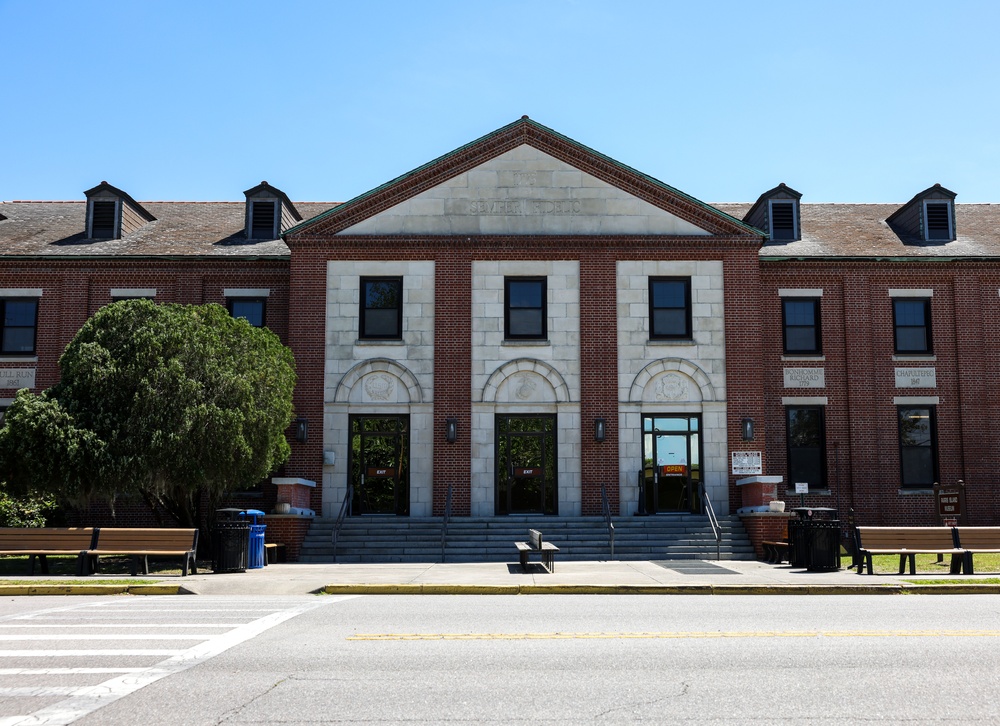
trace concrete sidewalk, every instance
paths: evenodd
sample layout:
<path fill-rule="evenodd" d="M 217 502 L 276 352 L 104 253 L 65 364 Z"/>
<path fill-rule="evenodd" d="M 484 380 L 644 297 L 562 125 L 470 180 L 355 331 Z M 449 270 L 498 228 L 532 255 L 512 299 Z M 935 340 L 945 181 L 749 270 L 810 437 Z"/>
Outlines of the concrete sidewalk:
<path fill-rule="evenodd" d="M 0 587 L 2 595 L 43 594 L 185 594 L 251 596 L 260 595 L 301 595 L 318 592 L 364 594 L 818 594 L 979 593 L 1000 594 L 1000 585 L 966 584 L 914 585 L 911 580 L 981 580 L 990 576 L 968 576 L 931 573 L 912 575 L 859 575 L 853 570 L 844 569 L 834 572 L 811 572 L 785 564 L 773 565 L 756 561 L 723 561 L 679 560 L 654 562 L 635 561 L 556 562 L 555 573 L 549 573 L 539 564 L 533 562 L 525 573 L 517 563 L 277 564 L 240 573 L 206 574 L 141 578 L 158 580 L 159 585 L 127 585 L 128 576 L 121 578 L 123 585 L 81 585 L 79 578 L 42 576 L 10 578 L 24 584 Z"/>
<path fill-rule="evenodd" d="M 517 563 L 290 564 L 279 564 L 243 573 L 194 575 L 179 579 L 183 591 L 196 594 L 243 595 L 264 594 L 277 595 L 315 592 L 373 594 L 567 594 L 576 593 L 639 594 L 768 594 L 871 593 L 932 591 L 1000 593 L 1000 585 L 954 585 L 914 586 L 908 580 L 965 579 L 948 573 L 911 576 L 885 575 L 860 575 L 846 568 L 836 572 L 810 572 L 787 565 L 775 565 L 754 561 L 720 561 L 681 560 L 656 562 L 640 561 L 557 562 L 552 574 L 534 562 L 525 573 Z"/>

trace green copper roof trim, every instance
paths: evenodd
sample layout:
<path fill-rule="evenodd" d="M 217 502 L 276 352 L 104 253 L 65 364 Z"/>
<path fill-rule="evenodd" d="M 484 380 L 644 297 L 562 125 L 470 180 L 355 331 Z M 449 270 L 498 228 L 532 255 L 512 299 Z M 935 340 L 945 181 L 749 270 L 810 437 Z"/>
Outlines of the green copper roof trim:
<path fill-rule="evenodd" d="M 756 236 L 767 237 L 766 233 L 649 175 L 635 169 L 572 139 L 529 118 L 524 117 L 459 147 L 416 168 L 294 226 L 282 233 L 281 238 L 285 239 L 287 235 L 296 233 L 300 229 L 314 224 L 345 208 L 353 206 L 378 193 L 475 146 L 481 144 L 518 126 L 527 124 L 564 141 L 591 155 L 599 158 L 618 168 L 640 177 L 650 183 L 714 214 L 728 220 Z"/>

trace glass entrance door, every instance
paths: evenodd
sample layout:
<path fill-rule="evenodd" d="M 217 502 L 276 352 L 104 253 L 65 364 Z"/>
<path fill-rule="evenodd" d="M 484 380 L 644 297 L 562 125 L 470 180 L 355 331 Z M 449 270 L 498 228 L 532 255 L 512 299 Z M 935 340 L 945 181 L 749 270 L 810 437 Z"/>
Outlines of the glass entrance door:
<path fill-rule="evenodd" d="M 646 513 L 688 512 L 700 514 L 701 506 L 698 494 L 702 474 L 701 467 L 701 445 L 700 416 L 680 415 L 643 415 L 644 478 L 642 495 Z"/>
<path fill-rule="evenodd" d="M 351 441 L 349 468 L 351 482 L 355 487 L 351 515 L 409 515 L 408 468 L 408 416 L 371 416 L 357 415 L 350 417 Z"/>
<path fill-rule="evenodd" d="M 497 448 L 496 514 L 557 514 L 556 419 L 554 415 L 538 416 L 500 415 L 496 417 Z"/>

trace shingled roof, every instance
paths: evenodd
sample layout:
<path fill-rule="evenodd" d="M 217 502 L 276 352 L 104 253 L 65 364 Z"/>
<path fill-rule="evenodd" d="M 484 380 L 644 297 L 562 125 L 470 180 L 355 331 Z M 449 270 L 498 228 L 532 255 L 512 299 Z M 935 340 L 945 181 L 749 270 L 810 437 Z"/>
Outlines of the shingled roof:
<path fill-rule="evenodd" d="M 120 239 L 88 239 L 85 234 L 86 200 L 58 202 L 17 201 L 0 203 L 0 257 L 98 257 L 121 256 L 150 257 L 289 257 L 290 251 L 282 240 L 247 240 L 245 230 L 245 202 L 143 202 L 141 206 L 156 218 Z M 299 202 L 294 207 L 306 218 L 325 212 L 338 204 L 331 202 Z"/>
<path fill-rule="evenodd" d="M 923 241 L 902 237 L 885 222 L 903 205 L 898 204 L 810 204 L 800 203 L 801 239 L 792 241 L 769 241 L 760 250 L 760 259 L 809 258 L 913 258 L 917 259 L 946 258 L 1000 258 L 1000 204 L 955 204 L 955 220 L 957 239 L 950 241 Z M 753 204 L 720 203 L 713 205 L 736 218 L 743 218 Z"/>

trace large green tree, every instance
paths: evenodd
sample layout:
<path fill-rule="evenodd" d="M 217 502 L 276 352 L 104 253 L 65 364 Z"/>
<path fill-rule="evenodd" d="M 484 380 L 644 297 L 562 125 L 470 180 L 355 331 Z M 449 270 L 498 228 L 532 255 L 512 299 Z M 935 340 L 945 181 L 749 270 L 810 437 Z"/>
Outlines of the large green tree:
<path fill-rule="evenodd" d="M 88 320 L 60 358 L 61 381 L 38 396 L 21 390 L 6 413 L 6 425 L 0 429 L 0 476 L 11 493 L 52 492 L 62 500 L 79 506 L 102 498 L 112 502 L 121 495 L 137 495 L 167 510 L 184 526 L 196 526 L 200 495 L 206 493 L 212 507 L 226 492 L 256 484 L 291 454 L 284 432 L 291 420 L 295 374 L 292 354 L 270 330 L 252 328 L 244 319 L 233 319 L 221 305 L 158 305 L 146 300 L 127 300 L 104 307 Z"/>

